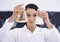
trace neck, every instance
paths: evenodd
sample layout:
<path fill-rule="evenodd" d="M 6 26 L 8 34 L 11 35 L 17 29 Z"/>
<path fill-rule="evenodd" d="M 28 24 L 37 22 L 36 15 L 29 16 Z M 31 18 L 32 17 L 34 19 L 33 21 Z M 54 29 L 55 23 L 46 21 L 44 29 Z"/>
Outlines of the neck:
<path fill-rule="evenodd" d="M 32 33 L 35 29 L 36 25 L 28 25 L 27 23 L 27 29 L 31 31 Z"/>

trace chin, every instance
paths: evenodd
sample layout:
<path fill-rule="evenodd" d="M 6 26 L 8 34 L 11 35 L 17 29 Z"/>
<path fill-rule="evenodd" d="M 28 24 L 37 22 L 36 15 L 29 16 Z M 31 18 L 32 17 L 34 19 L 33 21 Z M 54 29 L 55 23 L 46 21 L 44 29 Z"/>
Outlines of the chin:
<path fill-rule="evenodd" d="M 32 22 L 27 22 L 27 24 L 31 25 L 35 25 L 35 23 L 34 22 L 30 23 Z"/>
<path fill-rule="evenodd" d="M 36 24 L 34 23 L 28 23 L 33 26 L 34 25 Z"/>

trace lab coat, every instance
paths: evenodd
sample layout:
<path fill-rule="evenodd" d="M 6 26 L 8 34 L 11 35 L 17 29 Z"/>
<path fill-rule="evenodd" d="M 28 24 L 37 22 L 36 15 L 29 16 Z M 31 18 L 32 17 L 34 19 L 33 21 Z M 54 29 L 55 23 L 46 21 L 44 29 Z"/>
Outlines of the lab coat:
<path fill-rule="evenodd" d="M 2 41 L 3 42 L 60 42 L 60 39 L 58 30 L 53 26 L 53 29 L 49 29 L 43 28 L 36 26 L 35 31 L 34 29 L 33 33 L 28 30 L 26 26 L 26 25 L 22 28 L 17 28 L 12 30 L 7 33 L 5 37 Z"/>
<path fill-rule="evenodd" d="M 10 22 L 9 24 L 8 20 L 10 19 L 6 19 L 5 23 L 4 24 L 0 29 L 0 42 L 4 39 L 5 34 L 10 30 L 14 23 L 15 22 Z"/>

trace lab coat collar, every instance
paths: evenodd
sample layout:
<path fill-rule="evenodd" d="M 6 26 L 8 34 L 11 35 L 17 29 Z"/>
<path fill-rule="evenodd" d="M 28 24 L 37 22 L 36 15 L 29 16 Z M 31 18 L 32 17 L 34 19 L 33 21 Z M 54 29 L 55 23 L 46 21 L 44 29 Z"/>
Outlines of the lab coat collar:
<path fill-rule="evenodd" d="M 27 29 L 26 24 L 23 28 L 25 32 L 26 31 L 29 32 L 33 34 L 41 32 L 40 27 L 36 26 L 35 31 L 34 29 L 33 33 Z"/>

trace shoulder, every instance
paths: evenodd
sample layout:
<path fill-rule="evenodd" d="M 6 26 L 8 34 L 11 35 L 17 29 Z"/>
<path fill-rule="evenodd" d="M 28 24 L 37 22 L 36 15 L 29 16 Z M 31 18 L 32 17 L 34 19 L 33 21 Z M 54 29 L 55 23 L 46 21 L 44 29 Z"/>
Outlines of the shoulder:
<path fill-rule="evenodd" d="M 41 31 L 45 32 L 50 31 L 46 28 L 43 28 L 39 27 Z"/>
<path fill-rule="evenodd" d="M 16 28 L 9 31 L 9 32 L 14 33 L 20 33 L 24 32 L 24 31 L 26 27 L 25 25 L 24 27 L 20 28 Z"/>
<path fill-rule="evenodd" d="M 16 28 L 9 31 L 13 33 L 19 32 L 22 32 L 23 28 Z"/>
<path fill-rule="evenodd" d="M 50 33 L 48 29 L 47 28 L 43 28 L 39 27 L 40 31 L 45 34 L 49 34 Z"/>
<path fill-rule="evenodd" d="M 5 36 L 6 38 L 8 35 L 9 39 L 11 37 L 17 37 L 18 35 L 22 35 L 22 29 L 24 28 L 15 28 L 17 29 L 13 29 L 7 32 Z"/>
<path fill-rule="evenodd" d="M 16 28 L 14 29 L 13 29 L 7 32 L 7 34 L 12 34 L 13 35 L 19 33 L 17 32 L 21 33 L 23 29 L 24 28 Z"/>

